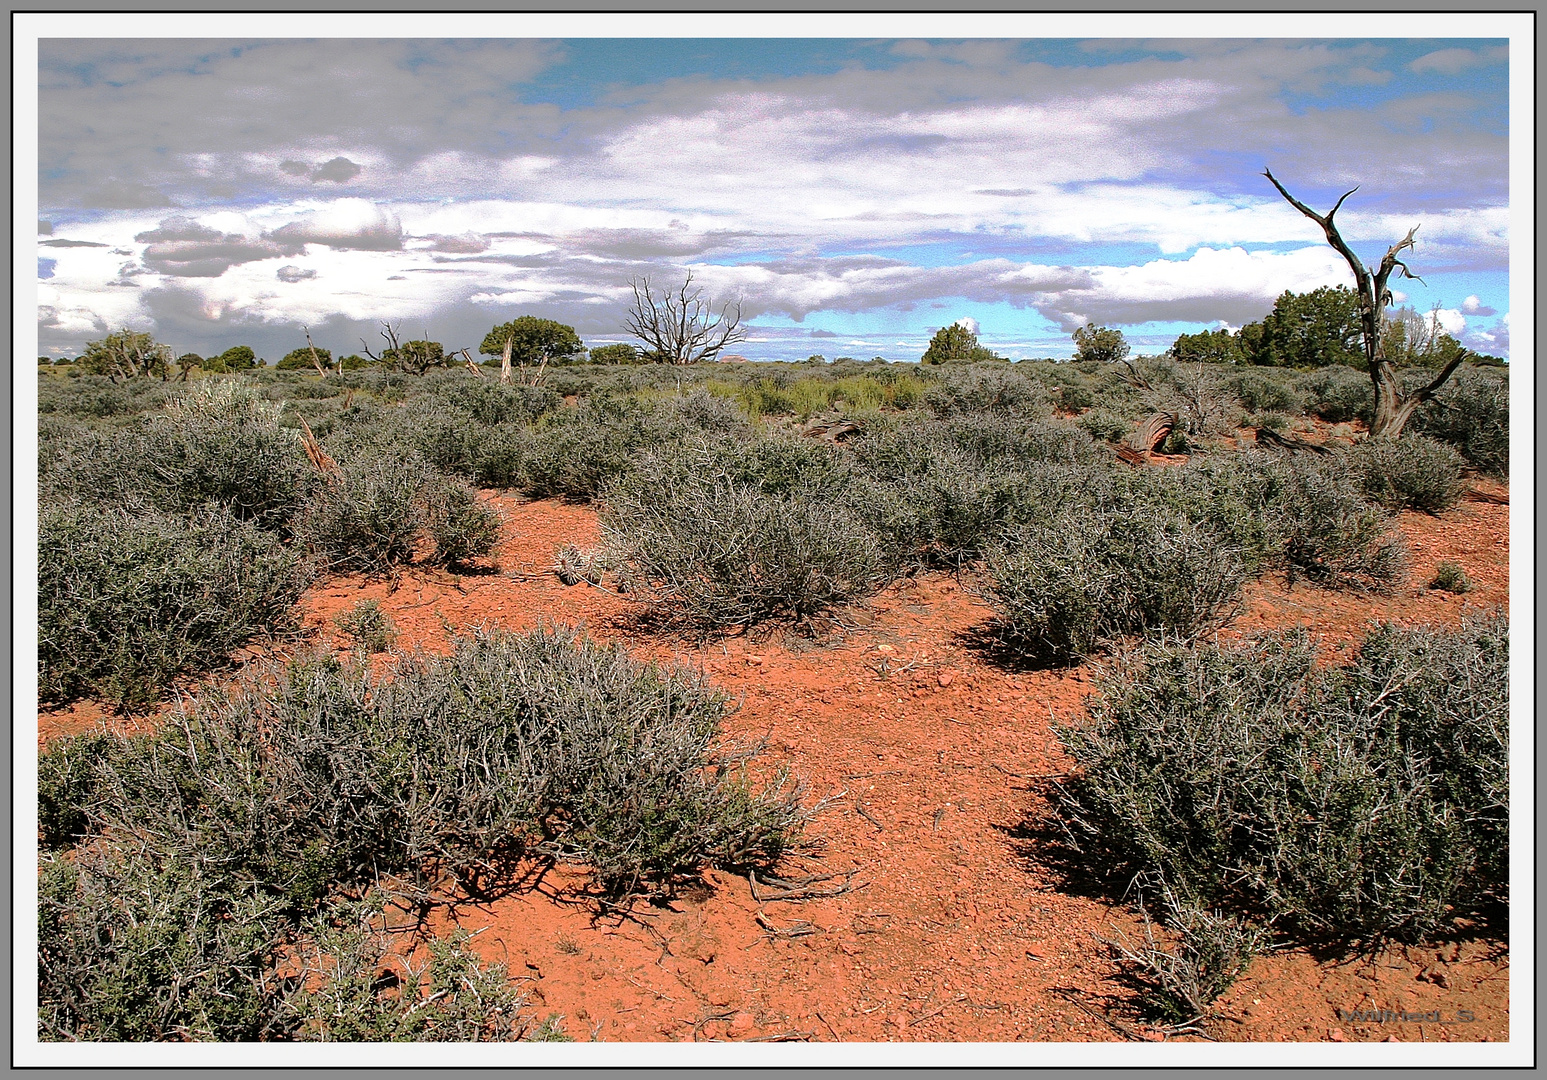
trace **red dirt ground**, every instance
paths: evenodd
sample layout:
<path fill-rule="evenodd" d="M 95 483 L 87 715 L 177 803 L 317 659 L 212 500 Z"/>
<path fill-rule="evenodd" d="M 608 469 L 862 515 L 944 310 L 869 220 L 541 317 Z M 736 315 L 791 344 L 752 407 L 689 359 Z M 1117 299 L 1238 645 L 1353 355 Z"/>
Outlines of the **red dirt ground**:
<path fill-rule="evenodd" d="M 491 496 L 507 516 L 498 573 L 482 576 L 411 572 L 398 585 L 347 577 L 324 582 L 302 601 L 306 626 L 328 640 L 336 615 L 364 599 L 376 599 L 397 625 L 399 646 L 442 650 L 451 632 L 486 623 L 519 630 L 540 622 L 584 624 L 594 638 L 622 640 L 640 658 L 696 665 L 742 702 L 726 732 L 732 738 L 766 737 L 768 764 L 787 763 L 828 806 L 812 825 L 825 843 L 819 857 L 797 860 L 784 874 L 853 872 L 852 891 L 827 899 L 757 903 L 748 880 L 711 870 L 703 887 L 663 907 L 637 906 L 631 919 L 602 918 L 574 897 L 579 877 L 552 871 L 535 890 L 454 913 L 488 959 L 506 963 L 540 1015 L 560 1014 L 567 1034 L 579 1040 L 1078 1041 L 1165 1037 L 1138 1024 L 1104 937 L 1140 932 L 1130 912 L 1068 891 L 1028 853 L 1022 826 L 1043 810 L 1030 779 L 1067 768 L 1049 722 L 1080 716 L 1089 687 L 1087 670 L 1009 672 L 974 649 L 966 632 L 989 619 L 988 608 L 949 576 L 925 575 L 900 583 L 816 638 L 778 631 L 699 646 L 638 631 L 626 600 L 591 586 L 563 587 L 548 569 L 560 544 L 595 545 L 599 526 L 591 507 Z M 1498 943 L 1462 941 L 1336 963 L 1295 950 L 1258 959 L 1221 1001 L 1207 1034 L 1218 1041 L 1497 1041 L 1509 1038 L 1508 952 Z M 1441 516 L 1401 515 L 1414 560 L 1408 587 L 1389 597 L 1352 596 L 1268 579 L 1252 586 L 1228 634 L 1302 624 L 1330 650 L 1346 647 L 1372 619 L 1452 625 L 1467 612 L 1508 605 L 1508 507 L 1471 498 Z M 39 714 L 39 741 L 111 721 L 94 705 Z M 1463 597 L 1426 589 L 1441 558 L 1460 562 L 1477 586 Z M 1338 1011 L 1383 1009 L 1414 1018 L 1366 1022 L 1342 1021 Z"/>

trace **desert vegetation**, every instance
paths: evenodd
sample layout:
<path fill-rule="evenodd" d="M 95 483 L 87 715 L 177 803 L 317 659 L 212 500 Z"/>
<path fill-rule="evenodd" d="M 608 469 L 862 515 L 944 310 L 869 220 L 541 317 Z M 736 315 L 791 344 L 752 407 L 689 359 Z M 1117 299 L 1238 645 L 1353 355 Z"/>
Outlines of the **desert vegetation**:
<path fill-rule="evenodd" d="M 635 314 L 648 347 L 585 348 L 570 328 L 531 316 L 498 325 L 472 354 L 382 331 L 386 347 L 339 360 L 308 342 L 272 369 L 239 348 L 176 360 L 132 335 L 112 335 L 78 364 L 39 368 L 39 686 L 46 707 L 92 698 L 125 715 L 166 708 L 151 732 L 72 735 L 50 743 L 39 761 L 40 1035 L 54 1039 L 473 1039 L 561 1037 L 562 1032 L 459 932 L 425 933 L 425 913 L 451 897 L 500 897 L 547 864 L 584 868 L 587 902 L 612 913 L 675 895 L 708 868 L 767 876 L 804 845 L 819 804 L 764 746 L 726 735 L 733 703 L 698 671 L 636 659 L 569 628 L 457 628 L 445 656 L 417 652 L 374 599 L 338 616 L 339 652 L 307 638 L 294 614 L 307 586 L 344 575 L 391 582 L 433 573 L 474 581 L 497 574 L 503 515 L 491 493 L 595 505 L 600 542 L 552 552 L 560 581 L 618 594 L 640 639 L 700 646 L 773 628 L 819 644 L 895 582 L 945 574 L 988 608 L 972 638 L 1006 671 L 1099 670 L 1087 718 L 1056 728 L 1072 767 L 1046 790 L 1062 844 L 1146 919 L 1146 935 L 1113 940 L 1158 1024 L 1188 1032 L 1258 953 L 1292 943 L 1354 952 L 1446 934 L 1463 920 L 1503 935 L 1508 894 L 1508 626 L 1501 614 L 1453 628 L 1372 627 L 1349 657 L 1329 660 L 1295 631 L 1221 640 L 1255 582 L 1376 597 L 1408 586 L 1410 555 L 1397 516 L 1448 513 L 1475 482 L 1507 479 L 1508 372 L 1433 348 L 1382 384 L 1342 345 L 1299 367 L 1273 323 L 1258 364 L 1236 337 L 1182 340 L 1164 357 L 1133 357 L 1117 330 L 1082 328 L 1077 360 L 1004 362 L 959 324 L 942 330 L 919 366 L 873 362 L 731 365 L 700 362 L 739 339 L 735 307 L 712 308 L 689 282 L 670 295 L 638 283 Z M 706 337 L 659 341 L 661 313 L 687 309 Z M 1472 583 L 1453 561 L 1414 585 L 1459 595 Z M 1366 438 L 1381 409 L 1396 407 L 1407 430 Z M 232 672 L 245 646 L 270 655 Z"/>

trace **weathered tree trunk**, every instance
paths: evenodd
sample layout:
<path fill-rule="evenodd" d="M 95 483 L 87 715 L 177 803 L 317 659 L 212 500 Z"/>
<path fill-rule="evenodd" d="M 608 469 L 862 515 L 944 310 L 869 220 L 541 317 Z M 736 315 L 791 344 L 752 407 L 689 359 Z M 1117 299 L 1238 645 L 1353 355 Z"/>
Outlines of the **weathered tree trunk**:
<path fill-rule="evenodd" d="M 1361 332 L 1368 371 L 1373 383 L 1375 407 L 1370 429 L 1370 438 L 1393 438 L 1399 435 L 1412 412 L 1443 385 L 1467 356 L 1466 350 L 1461 350 L 1431 383 L 1409 395 L 1402 394 L 1396 368 L 1385 356 L 1384 327 L 1386 307 L 1393 301 L 1387 282 L 1393 270 L 1400 270 L 1403 277 L 1420 281 L 1398 257 L 1405 250 L 1414 248 L 1415 227 L 1400 241 L 1389 249 L 1373 274 L 1352 251 L 1336 229 L 1333 219 L 1336 212 L 1357 187 L 1345 193 L 1325 216 L 1316 213 L 1289 193 L 1266 169 L 1264 174 L 1284 198 L 1299 211 L 1322 227 L 1329 244 L 1343 256 L 1354 275 L 1361 309 Z"/>
<path fill-rule="evenodd" d="M 513 335 L 507 337 L 502 350 L 502 362 L 500 379 L 502 383 L 509 383 L 512 376 L 512 365 Z"/>

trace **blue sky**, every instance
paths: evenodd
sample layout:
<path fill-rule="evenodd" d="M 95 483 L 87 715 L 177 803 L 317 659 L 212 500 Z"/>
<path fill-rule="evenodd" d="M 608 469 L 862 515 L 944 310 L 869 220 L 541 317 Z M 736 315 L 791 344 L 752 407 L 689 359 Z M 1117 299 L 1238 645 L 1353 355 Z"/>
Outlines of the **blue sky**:
<path fill-rule="evenodd" d="M 1416 223 L 1419 244 L 1402 302 L 1429 313 L 1478 351 L 1509 355 L 1508 48 L 1502 39 L 911 40 L 873 39 L 104 40 L 44 38 L 39 47 L 39 332 L 42 351 L 65 355 L 120 325 L 149 329 L 182 352 L 249 343 L 272 360 L 300 343 L 306 325 L 320 345 L 348 353 L 386 319 L 456 347 L 475 346 L 490 326 L 525 313 L 567 321 L 592 345 L 622 339 L 630 279 L 679 280 L 688 272 L 717 300 L 739 301 L 752 333 L 741 351 L 755 359 L 845 355 L 914 360 L 940 325 L 974 319 L 984 343 L 1010 356 L 1068 356 L 1072 329 L 1088 321 L 1120 327 L 1141 352 L 1161 352 L 1180 332 L 1261 319 L 1279 293 L 1350 281 L 1344 263 L 1259 174 L 1266 165 L 1303 201 L 1326 210 L 1347 187 L 1362 185 L 1338 215 L 1345 237 L 1371 262 Z"/>

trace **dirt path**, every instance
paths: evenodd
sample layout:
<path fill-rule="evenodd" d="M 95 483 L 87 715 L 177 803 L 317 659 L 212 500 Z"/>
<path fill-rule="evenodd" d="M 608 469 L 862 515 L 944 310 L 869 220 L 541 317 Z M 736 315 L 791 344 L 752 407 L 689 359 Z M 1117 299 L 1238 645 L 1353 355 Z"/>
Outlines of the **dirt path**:
<path fill-rule="evenodd" d="M 728 725 L 730 738 L 767 738 L 767 764 L 786 763 L 828 807 L 812 822 L 820 856 L 793 862 L 784 875 L 841 874 L 811 887 L 849 886 L 841 895 L 801 901 L 756 901 L 749 880 L 711 871 L 704 887 L 664 907 L 637 908 L 633 920 L 600 919 L 572 898 L 575 879 L 554 871 L 533 891 L 454 913 L 488 958 L 507 963 L 541 1014 L 562 1014 L 570 1036 L 606 1040 L 1081 1041 L 1160 1037 L 1137 1026 L 1103 937 L 1138 929 L 1125 910 L 1069 891 L 1034 856 L 1031 823 L 1042 810 L 1033 779 L 1067 767 L 1049 722 L 1077 717 L 1089 692 L 1088 671 L 1008 671 L 975 648 L 970 631 L 988 619 L 988 609 L 948 576 L 926 575 L 903 581 L 818 640 L 780 632 L 697 647 L 634 632 L 625 600 L 586 585 L 565 588 L 547 570 L 559 545 L 596 543 L 597 516 L 587 507 L 499 498 L 507 519 L 498 575 L 408 575 L 399 587 L 356 579 L 331 580 L 304 600 L 305 623 L 327 635 L 335 615 L 363 599 L 377 599 L 398 626 L 400 646 L 442 650 L 450 632 L 490 622 L 516 631 L 546 621 L 583 624 L 597 638 L 623 638 L 637 657 L 697 665 L 742 703 Z M 1499 946 L 1465 941 L 1345 964 L 1318 962 L 1300 951 L 1263 958 L 1230 990 L 1209 1030 L 1216 1040 L 1499 1040 L 1508 1038 L 1508 957 Z M 1508 601 L 1508 506 L 1469 500 L 1439 518 L 1402 515 L 1415 558 L 1409 587 L 1389 598 L 1356 597 L 1266 580 L 1252 586 L 1230 634 L 1301 623 L 1332 649 L 1348 645 L 1372 618 L 1443 624 Z M 1458 560 L 1478 586 L 1465 597 L 1425 589 L 1438 560 Z M 40 716 L 40 739 L 96 722 L 89 709 Z"/>

